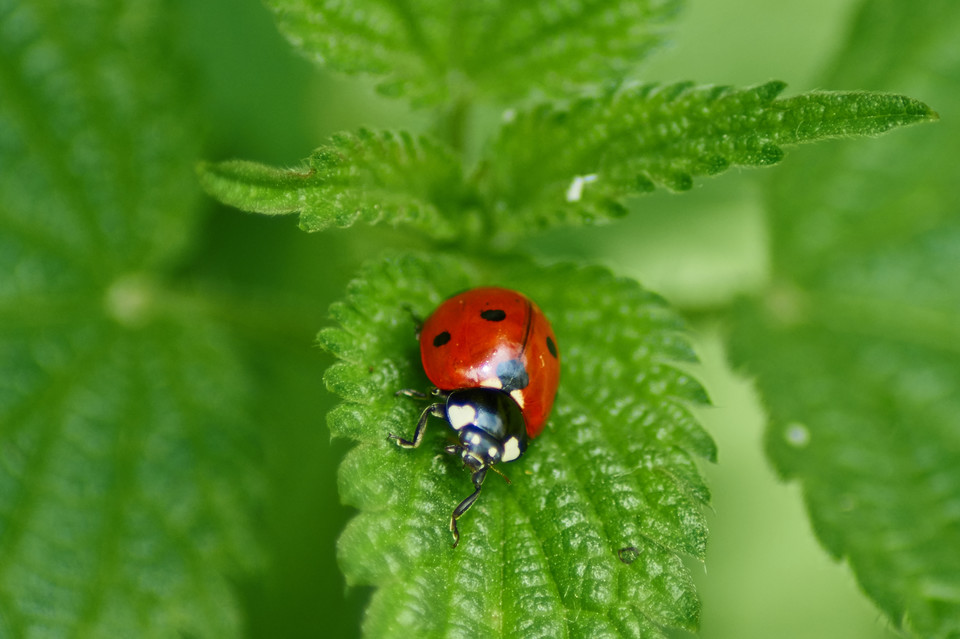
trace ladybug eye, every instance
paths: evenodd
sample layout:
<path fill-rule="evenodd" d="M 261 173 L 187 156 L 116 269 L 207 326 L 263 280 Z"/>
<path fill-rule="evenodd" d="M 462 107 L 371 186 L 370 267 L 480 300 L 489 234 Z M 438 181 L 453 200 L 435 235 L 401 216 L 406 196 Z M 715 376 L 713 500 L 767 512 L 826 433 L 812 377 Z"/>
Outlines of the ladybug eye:
<path fill-rule="evenodd" d="M 558 357 L 556 346 L 553 340 L 550 336 L 546 336 L 546 345 L 548 350 L 553 357 L 556 358 Z"/>
<path fill-rule="evenodd" d="M 506 313 L 502 310 L 497 309 L 495 310 L 486 310 L 481 312 L 480 315 L 483 319 L 488 321 L 497 322 L 503 321 L 506 317 Z"/>
<path fill-rule="evenodd" d="M 433 344 L 436 348 L 444 345 L 450 341 L 451 337 L 450 333 L 447 331 L 443 331 L 435 336 L 433 340 Z"/>

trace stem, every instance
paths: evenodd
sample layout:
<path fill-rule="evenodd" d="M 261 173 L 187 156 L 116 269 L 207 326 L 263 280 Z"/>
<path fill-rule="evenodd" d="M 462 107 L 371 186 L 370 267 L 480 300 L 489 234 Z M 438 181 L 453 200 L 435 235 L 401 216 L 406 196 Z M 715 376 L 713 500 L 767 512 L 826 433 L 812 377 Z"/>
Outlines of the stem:
<path fill-rule="evenodd" d="M 118 281 L 107 294 L 107 311 L 122 324 L 135 326 L 165 316 L 183 321 L 198 317 L 210 318 L 222 322 L 232 330 L 256 340 L 267 341 L 278 338 L 306 339 L 316 333 L 317 318 L 324 316 L 325 304 L 303 302 L 290 296 L 272 296 L 268 294 L 242 294 L 227 290 L 208 287 L 203 282 L 195 283 L 160 282 L 132 276 Z"/>
<path fill-rule="evenodd" d="M 434 127 L 437 137 L 445 141 L 458 155 L 465 170 L 471 163 L 469 144 L 472 107 L 472 101 L 462 92 L 458 97 L 450 102 L 448 106 L 438 113 Z M 474 190 L 479 176 L 474 169 L 464 176 L 465 181 L 464 186 L 466 190 L 458 200 L 457 205 L 465 219 L 469 219 L 464 228 L 464 233 L 460 240 L 461 246 L 477 241 L 482 245 L 489 245 L 490 238 L 494 237 L 495 228 L 489 211 L 483 210 L 481 199 Z"/>

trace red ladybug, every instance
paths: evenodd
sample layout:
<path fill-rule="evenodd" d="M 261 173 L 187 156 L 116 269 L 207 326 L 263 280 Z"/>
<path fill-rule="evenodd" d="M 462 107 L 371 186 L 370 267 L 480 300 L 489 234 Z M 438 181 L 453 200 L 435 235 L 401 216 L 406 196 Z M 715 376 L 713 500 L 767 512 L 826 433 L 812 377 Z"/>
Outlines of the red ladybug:
<path fill-rule="evenodd" d="M 488 469 L 498 463 L 512 461 L 522 456 L 528 441 L 541 433 L 552 406 L 559 382 L 560 362 L 556 339 L 550 324 L 537 305 L 520 293 L 505 288 L 483 287 L 470 290 L 447 299 L 425 321 L 420 332 L 421 357 L 426 375 L 436 387 L 432 394 L 441 400 L 427 407 L 420 416 L 412 441 L 390 434 L 390 438 L 403 448 L 419 447 L 429 415 L 442 418 L 458 433 L 459 443 L 445 447 L 447 453 L 459 455 L 471 471 L 475 490 L 454 509 L 450 523 L 455 548 L 460 539 L 456 521 L 476 502 Z M 423 397 L 418 391 L 404 390 L 400 394 Z"/>

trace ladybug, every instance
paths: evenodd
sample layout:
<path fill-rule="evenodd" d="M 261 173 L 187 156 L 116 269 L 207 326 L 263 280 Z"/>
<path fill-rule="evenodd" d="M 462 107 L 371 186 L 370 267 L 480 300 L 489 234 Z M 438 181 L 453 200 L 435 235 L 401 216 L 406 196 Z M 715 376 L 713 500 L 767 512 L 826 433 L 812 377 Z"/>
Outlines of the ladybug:
<path fill-rule="evenodd" d="M 536 304 L 519 292 L 500 287 L 480 287 L 458 294 L 444 301 L 423 323 L 419 335 L 421 358 L 425 373 L 435 387 L 431 394 L 439 400 L 429 405 L 421 414 L 412 441 L 390 433 L 389 438 L 405 449 L 420 446 L 427 421 L 431 415 L 443 419 L 458 435 L 458 443 L 444 448 L 447 453 L 460 456 L 465 466 L 470 469 L 474 491 L 452 511 L 450 526 L 455 548 L 459 542 L 458 519 L 469 510 L 479 496 L 488 468 L 502 475 L 494 464 L 513 461 L 522 456 L 529 440 L 540 434 L 550 413 L 559 382 L 560 358 L 555 336 L 548 320 Z M 412 390 L 402 390 L 397 394 L 425 398 L 425 394 Z"/>

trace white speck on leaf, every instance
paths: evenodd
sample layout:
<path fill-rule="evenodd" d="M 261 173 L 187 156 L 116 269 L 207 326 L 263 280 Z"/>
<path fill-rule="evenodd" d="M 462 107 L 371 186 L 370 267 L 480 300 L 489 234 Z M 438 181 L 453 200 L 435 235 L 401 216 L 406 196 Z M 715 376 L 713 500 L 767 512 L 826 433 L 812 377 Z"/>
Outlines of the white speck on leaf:
<path fill-rule="evenodd" d="M 805 447 L 809 444 L 811 436 L 809 430 L 803 424 L 795 423 L 790 423 L 785 430 L 785 438 L 788 444 L 797 448 L 801 448 Z"/>
<path fill-rule="evenodd" d="M 598 174 L 587 174 L 589 175 L 575 176 L 567 190 L 566 195 L 566 200 L 569 202 L 576 202 L 581 200 L 585 185 L 595 182 L 598 178 Z"/>

